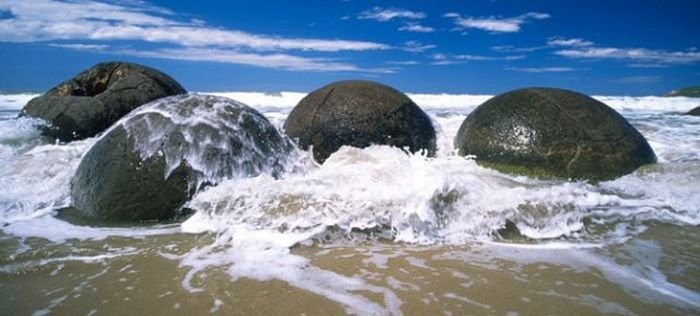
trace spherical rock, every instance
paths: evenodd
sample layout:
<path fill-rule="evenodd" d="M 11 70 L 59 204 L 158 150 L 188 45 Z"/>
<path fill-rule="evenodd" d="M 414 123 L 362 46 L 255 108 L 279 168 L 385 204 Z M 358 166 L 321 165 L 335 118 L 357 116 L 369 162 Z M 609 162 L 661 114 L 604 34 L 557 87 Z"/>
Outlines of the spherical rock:
<path fill-rule="evenodd" d="M 281 171 L 293 145 L 289 139 L 281 135 L 269 121 L 255 110 L 241 103 L 222 97 L 198 95 L 180 95 L 161 99 L 145 105 L 127 115 L 106 132 L 84 156 L 72 181 L 71 194 L 73 205 L 86 217 L 117 222 L 126 221 L 167 219 L 177 215 L 178 209 L 201 187 L 227 179 L 253 176 L 263 173 L 276 173 Z"/>
<path fill-rule="evenodd" d="M 160 71 L 144 66 L 122 62 L 110 62 L 98 64 L 53 88 L 43 95 L 30 100 L 22 111 L 22 115 L 40 118 L 45 120 L 52 125 L 44 130 L 45 135 L 67 141 L 91 137 L 105 130 L 115 122 L 135 108 L 154 100 L 168 96 L 182 94 L 186 92 L 175 80 Z"/>
<path fill-rule="evenodd" d="M 555 177 L 592 180 L 596 181 L 612 179 L 631 172 L 642 165 L 656 162 L 656 156 L 644 137 L 618 113 L 606 105 L 587 96 L 571 91 L 548 88 L 528 88 L 513 91 L 491 98 L 471 112 L 461 126 L 455 140 L 455 147 L 461 155 L 474 155 L 478 163 L 503 171 L 543 177 Z"/>
<path fill-rule="evenodd" d="M 415 103 L 402 93 L 388 86 L 368 81 L 342 81 L 327 85 L 311 93 L 301 100 L 289 115 L 284 125 L 284 129 L 291 138 L 297 140 L 300 147 L 305 150 L 312 146 L 315 160 L 321 163 L 343 145 L 363 148 L 374 144 L 389 145 L 407 149 L 412 152 L 426 150 L 432 156 L 436 150 L 436 134 L 430 119 Z"/>
<path fill-rule="evenodd" d="M 687 115 L 700 116 L 700 106 L 696 107 L 688 112 Z"/>

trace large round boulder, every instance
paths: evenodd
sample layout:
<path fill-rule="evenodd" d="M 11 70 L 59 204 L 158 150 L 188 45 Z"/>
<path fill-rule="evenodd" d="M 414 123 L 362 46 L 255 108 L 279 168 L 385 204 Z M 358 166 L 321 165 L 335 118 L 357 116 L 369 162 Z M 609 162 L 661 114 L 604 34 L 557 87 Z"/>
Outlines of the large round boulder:
<path fill-rule="evenodd" d="M 22 115 L 44 119 L 51 125 L 43 131 L 46 135 L 67 141 L 91 137 L 105 130 L 115 122 L 135 108 L 154 100 L 168 96 L 182 94 L 186 92 L 179 83 L 167 75 L 157 70 L 140 65 L 122 62 L 110 62 L 98 64 L 53 88 L 43 95 L 30 100 L 22 111 Z"/>
<path fill-rule="evenodd" d="M 542 177 L 554 177 L 592 180 L 596 181 L 612 179 L 631 172 L 642 165 L 656 162 L 656 156 L 644 137 L 618 113 L 606 105 L 587 96 L 571 91 L 549 88 L 528 88 L 513 91 L 491 98 L 471 112 L 461 126 L 455 140 L 455 147 L 461 155 L 474 155 L 478 163 L 503 171 Z"/>
<path fill-rule="evenodd" d="M 81 213 L 90 218 L 113 221 L 158 220 L 171 218 L 177 214 L 179 208 L 198 190 L 204 186 L 217 183 L 225 179 L 253 176 L 263 173 L 276 173 L 281 171 L 293 146 L 290 140 L 282 135 L 265 117 L 250 107 L 227 98 L 201 95 L 179 95 L 161 99 L 145 105 L 133 111 L 119 121 L 102 136 L 84 156 L 72 181 L 71 194 L 73 204 Z"/>
<path fill-rule="evenodd" d="M 407 96 L 393 88 L 378 83 L 367 81 L 342 81 L 330 84 L 311 93 L 301 100 L 289 115 L 284 125 L 284 129 L 291 138 L 297 140 L 300 147 L 305 150 L 311 146 L 316 161 L 322 163 L 333 153 L 344 145 L 362 148 L 375 144 L 396 146 L 414 152 L 427 149 L 428 154 L 433 155 L 436 150 L 436 135 L 430 118 Z"/>

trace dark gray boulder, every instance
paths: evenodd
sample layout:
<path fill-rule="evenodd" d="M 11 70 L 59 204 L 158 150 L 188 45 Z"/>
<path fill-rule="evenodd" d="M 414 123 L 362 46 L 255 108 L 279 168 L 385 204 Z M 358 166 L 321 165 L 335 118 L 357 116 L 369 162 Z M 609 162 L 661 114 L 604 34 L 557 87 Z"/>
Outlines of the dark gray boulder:
<path fill-rule="evenodd" d="M 687 115 L 700 116 L 700 106 L 697 107 L 691 110 L 687 113 Z"/>
<path fill-rule="evenodd" d="M 618 113 L 606 105 L 587 96 L 571 91 L 548 88 L 528 88 L 505 93 L 489 99 L 470 113 L 461 126 L 455 140 L 455 147 L 461 155 L 475 155 L 477 163 L 503 171 L 542 177 L 585 179 L 596 181 L 612 179 L 631 172 L 642 165 L 656 162 L 656 156 L 644 137 Z"/>
<path fill-rule="evenodd" d="M 430 155 L 434 155 L 436 148 L 436 135 L 430 118 L 415 103 L 402 93 L 388 86 L 368 81 L 343 81 L 330 84 L 311 93 L 301 100 L 289 115 L 284 125 L 284 129 L 291 138 L 297 140 L 300 147 L 305 150 L 312 146 L 315 160 L 322 163 L 333 153 L 344 145 L 362 148 L 375 144 L 388 145 L 407 149 L 412 152 L 427 150 Z"/>
<path fill-rule="evenodd" d="M 227 179 L 254 176 L 268 172 L 274 174 L 281 171 L 293 146 L 290 140 L 282 135 L 266 118 L 252 108 L 227 98 L 201 95 L 179 95 L 158 100 L 136 109 L 119 121 L 102 136 L 84 156 L 72 181 L 71 194 L 73 205 L 86 217 L 114 222 L 127 221 L 168 219 L 177 215 L 180 207 L 201 187 Z"/>
<path fill-rule="evenodd" d="M 175 80 L 160 71 L 144 66 L 122 62 L 110 62 L 98 64 L 53 88 L 43 95 L 30 100 L 22 111 L 22 115 L 43 119 L 52 125 L 44 130 L 44 134 L 65 141 L 80 139 L 91 137 L 105 130 L 114 123 L 133 109 L 151 101 L 168 96 L 182 94 L 186 92 Z"/>

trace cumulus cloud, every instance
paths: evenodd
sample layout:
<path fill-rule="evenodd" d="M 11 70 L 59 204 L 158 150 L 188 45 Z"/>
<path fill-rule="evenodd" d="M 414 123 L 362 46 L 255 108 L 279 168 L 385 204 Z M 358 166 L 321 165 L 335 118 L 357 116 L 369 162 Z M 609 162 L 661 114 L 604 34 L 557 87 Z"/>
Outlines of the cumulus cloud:
<path fill-rule="evenodd" d="M 566 67 L 506 67 L 505 69 L 507 70 L 520 72 L 531 73 L 548 73 L 567 72 L 576 71 L 576 68 Z"/>
<path fill-rule="evenodd" d="M 452 18 L 457 30 L 462 30 L 470 28 L 482 30 L 497 33 L 506 33 L 519 32 L 521 29 L 521 25 L 534 20 L 541 20 L 550 18 L 550 15 L 546 13 L 534 12 L 529 12 L 519 16 L 507 18 L 490 16 L 492 17 L 475 17 L 463 16 L 454 12 L 443 14 L 443 17 Z"/>
<path fill-rule="evenodd" d="M 389 45 L 374 42 L 336 39 L 294 38 L 252 33 L 231 29 L 210 26 L 204 21 L 195 19 L 181 20 L 174 12 L 135 0 L 124 0 L 111 3 L 89 0 L 58 1 L 54 0 L 8 0 L 0 2 L 0 12 L 6 12 L 0 22 L 0 42 L 45 42 L 52 46 L 77 50 L 103 51 L 107 48 L 103 42 L 125 41 L 154 43 L 160 46 L 140 54 L 160 58 L 169 58 L 168 53 L 187 53 L 182 59 L 243 63 L 264 67 L 295 70 L 330 71 L 363 71 L 363 69 L 352 65 L 334 62 L 328 59 L 306 57 L 280 53 L 286 51 L 329 53 L 344 51 L 365 51 L 391 49 Z M 218 58 L 207 58 L 198 52 L 215 52 Z M 66 41 L 89 41 L 91 44 L 65 44 Z M 285 60 L 290 66 L 285 66 L 275 61 Z"/>
<path fill-rule="evenodd" d="M 433 32 L 436 30 L 434 28 L 421 25 L 417 23 L 409 22 L 398 28 L 399 31 L 417 32 L 422 33 L 428 33 Z"/>
<path fill-rule="evenodd" d="M 420 12 L 412 11 L 404 9 L 390 8 L 386 9 L 379 7 L 374 7 L 374 8 L 364 11 L 359 14 L 358 19 L 363 19 L 374 20 L 384 22 L 394 19 L 422 19 L 426 17 L 426 13 Z"/>

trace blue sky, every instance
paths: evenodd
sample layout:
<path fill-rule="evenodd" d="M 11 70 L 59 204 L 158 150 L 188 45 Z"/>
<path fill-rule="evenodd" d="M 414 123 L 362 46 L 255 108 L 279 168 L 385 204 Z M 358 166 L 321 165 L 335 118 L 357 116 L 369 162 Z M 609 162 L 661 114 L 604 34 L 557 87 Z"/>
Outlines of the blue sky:
<path fill-rule="evenodd" d="M 310 91 L 330 82 L 345 79 L 364 79 L 380 81 L 407 92 L 495 94 L 526 86 L 547 86 L 571 89 L 590 94 L 627 95 L 655 95 L 683 86 L 700 84 L 700 1 L 360 1 L 174 1 L 0 0 L 0 91 L 28 90 L 43 91 L 101 61 L 122 60 L 144 64 L 167 72 L 191 91 Z"/>

